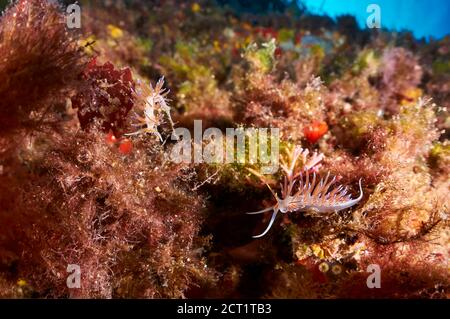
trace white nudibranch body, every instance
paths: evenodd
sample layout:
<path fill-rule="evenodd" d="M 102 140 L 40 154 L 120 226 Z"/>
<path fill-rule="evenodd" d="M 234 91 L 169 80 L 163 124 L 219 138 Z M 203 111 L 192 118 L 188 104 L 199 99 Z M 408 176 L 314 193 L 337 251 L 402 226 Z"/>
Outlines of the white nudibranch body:
<path fill-rule="evenodd" d="M 307 161 L 308 150 L 304 150 L 297 146 L 291 155 L 291 165 L 281 165 L 285 172 L 284 184 L 281 187 L 282 198 L 278 198 L 278 194 L 272 193 L 276 200 L 276 205 L 259 211 L 246 213 L 249 214 L 257 214 L 272 211 L 272 216 L 267 227 L 263 233 L 252 237 L 257 238 L 264 236 L 270 229 L 276 217 L 278 212 L 285 213 L 305 211 L 303 212 L 328 213 L 335 212 L 352 207 L 358 203 L 363 197 L 362 182 L 360 178 L 359 183 L 359 196 L 353 199 L 349 193 L 347 188 L 341 185 L 337 187 L 332 187 L 337 177 L 333 177 L 330 181 L 330 174 L 328 173 L 325 178 L 319 180 L 314 172 L 311 180 L 310 174 L 322 159 L 323 155 L 315 153 L 311 159 Z M 301 155 L 303 158 L 303 168 L 299 173 L 295 173 L 295 164 Z M 294 186 L 298 181 L 296 191 L 293 195 Z"/>
<path fill-rule="evenodd" d="M 142 134 L 145 133 L 150 133 L 156 135 L 162 142 L 162 137 L 158 130 L 158 125 L 160 125 L 164 114 L 166 115 L 173 129 L 174 124 L 170 114 L 170 107 L 168 104 L 167 94 L 171 91 L 167 89 L 163 89 L 164 81 L 164 77 L 160 77 L 154 89 L 150 82 L 149 86 L 145 85 L 142 81 L 137 81 L 137 88 L 135 92 L 138 97 L 142 98 L 143 104 L 143 116 L 138 115 L 135 111 L 135 118 L 139 121 L 132 125 L 141 128 L 135 132 L 124 134 L 128 136 Z"/>

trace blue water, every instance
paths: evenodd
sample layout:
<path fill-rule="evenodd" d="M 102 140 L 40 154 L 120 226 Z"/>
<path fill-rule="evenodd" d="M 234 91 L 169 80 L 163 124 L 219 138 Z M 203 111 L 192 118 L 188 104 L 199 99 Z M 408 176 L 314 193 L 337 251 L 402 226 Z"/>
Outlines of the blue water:
<path fill-rule="evenodd" d="M 366 19 L 371 14 L 366 12 L 366 9 L 369 4 L 376 4 L 380 6 L 381 12 L 381 26 L 396 31 L 409 30 L 418 38 L 426 37 L 441 38 L 450 33 L 450 0 L 298 0 L 307 6 L 308 11 L 317 14 L 326 14 L 334 18 L 340 15 L 346 14 L 350 14 L 355 16 L 361 28 L 366 28 Z"/>

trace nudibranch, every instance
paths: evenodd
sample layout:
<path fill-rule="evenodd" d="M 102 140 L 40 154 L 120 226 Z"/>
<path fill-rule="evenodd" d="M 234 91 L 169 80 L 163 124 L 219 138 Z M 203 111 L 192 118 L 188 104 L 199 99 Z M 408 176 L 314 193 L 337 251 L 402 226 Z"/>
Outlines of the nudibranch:
<path fill-rule="evenodd" d="M 328 213 L 340 211 L 351 207 L 357 204 L 363 198 L 362 179 L 359 180 L 359 196 L 356 198 L 352 198 L 351 194 L 348 194 L 348 188 L 341 185 L 332 187 L 336 181 L 336 177 L 331 178 L 329 173 L 323 178 L 317 178 L 315 170 L 318 166 L 319 162 L 323 159 L 323 155 L 316 153 L 308 160 L 307 156 L 310 152 L 297 146 L 291 155 L 291 166 L 281 165 L 285 173 L 284 182 L 281 186 L 281 198 L 269 187 L 276 201 L 275 205 L 259 211 L 246 213 L 249 214 L 260 214 L 265 212 L 272 211 L 272 216 L 267 227 L 264 232 L 252 238 L 258 238 L 263 236 L 269 231 L 273 224 L 279 211 L 281 214 L 304 211 L 320 213 Z M 301 156 L 303 159 L 303 167 L 297 174 L 295 170 L 296 163 Z M 294 186 L 298 183 L 297 187 Z"/>

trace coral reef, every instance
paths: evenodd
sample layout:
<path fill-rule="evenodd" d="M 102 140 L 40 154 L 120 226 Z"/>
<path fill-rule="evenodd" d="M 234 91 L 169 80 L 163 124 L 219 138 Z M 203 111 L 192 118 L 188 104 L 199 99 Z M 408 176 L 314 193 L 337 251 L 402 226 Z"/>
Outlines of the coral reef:
<path fill-rule="evenodd" d="M 0 22 L 0 255 L 0 298 L 449 298 L 449 193 L 450 189 L 449 36 L 424 42 L 406 32 L 394 34 L 388 30 L 360 30 L 354 18 L 347 15 L 336 20 L 307 14 L 306 9 L 273 1 L 272 13 L 258 0 L 244 11 L 236 1 L 226 5 L 221 1 L 81 1 L 81 29 L 68 29 L 64 4 L 43 0 L 16 0 L 3 12 Z M 231 151 L 234 162 L 173 161 L 172 155 L 180 146 L 176 128 L 183 128 L 194 137 L 184 141 L 195 148 L 227 145 L 227 130 L 279 129 L 280 166 L 273 172 L 264 172 L 260 154 L 251 161 L 238 161 L 264 146 L 262 141 L 246 139 L 242 150 Z M 381 270 L 381 288 L 369 288 L 366 282 L 374 264 Z M 80 266 L 81 279 L 78 288 L 69 286 L 70 265 Z M 216 132 L 203 140 L 195 141 L 195 120 L 202 120 L 202 131 Z M 270 213 L 253 216 L 245 213 L 259 210 Z"/>

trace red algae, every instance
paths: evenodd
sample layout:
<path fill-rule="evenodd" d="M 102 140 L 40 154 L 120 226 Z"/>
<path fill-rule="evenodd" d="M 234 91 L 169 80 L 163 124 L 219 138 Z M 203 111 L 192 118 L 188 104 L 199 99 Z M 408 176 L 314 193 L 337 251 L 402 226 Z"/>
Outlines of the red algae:
<path fill-rule="evenodd" d="M 361 30 L 353 17 L 329 18 L 302 13 L 297 15 L 281 4 L 279 13 L 244 13 L 212 1 L 126 1 L 82 1 L 82 28 L 69 28 L 64 5 L 44 0 L 17 0 L 1 14 L 0 29 L 0 298 L 448 298 L 450 152 L 449 141 L 449 37 L 423 42 L 407 32 L 393 33 L 386 29 Z M 274 171 L 265 171 L 263 157 L 276 153 L 278 161 Z M 267 143 L 261 136 L 276 136 L 276 143 Z M 244 213 L 259 211 L 255 217 Z"/>

